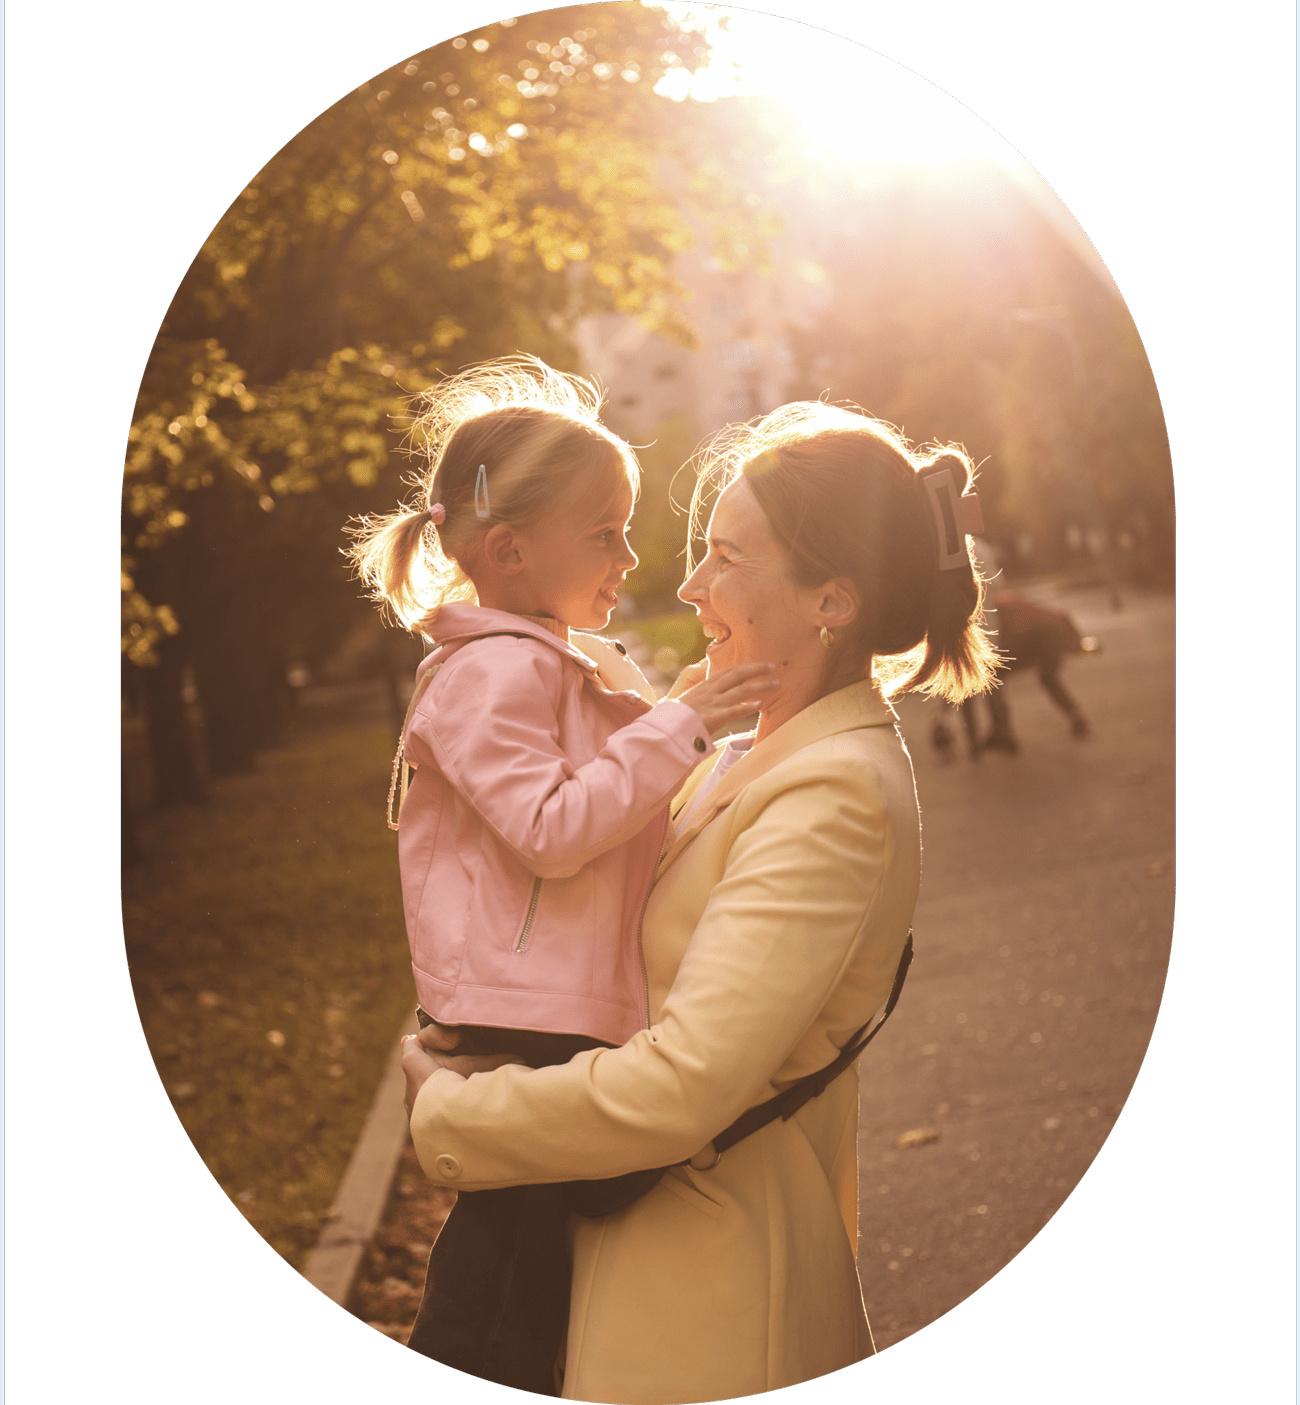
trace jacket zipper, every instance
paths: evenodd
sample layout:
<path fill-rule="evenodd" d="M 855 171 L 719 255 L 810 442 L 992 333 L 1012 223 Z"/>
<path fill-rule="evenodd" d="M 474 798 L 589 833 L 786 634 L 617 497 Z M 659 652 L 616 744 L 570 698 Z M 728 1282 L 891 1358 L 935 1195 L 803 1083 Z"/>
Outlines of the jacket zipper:
<path fill-rule="evenodd" d="M 543 879 L 539 876 L 535 878 L 530 902 L 523 930 L 515 950 L 516 954 L 523 953 L 527 944 L 538 904 Z"/>
<path fill-rule="evenodd" d="M 643 995 L 645 1022 L 645 1028 L 649 1028 L 651 1023 L 649 1001 L 648 974 L 643 945 L 643 922 L 653 888 L 653 877 L 644 899 L 638 920 L 637 937 L 637 944 L 643 979 Z M 670 826 L 670 817 L 666 813 L 655 866 L 656 870 L 664 854 Z"/>

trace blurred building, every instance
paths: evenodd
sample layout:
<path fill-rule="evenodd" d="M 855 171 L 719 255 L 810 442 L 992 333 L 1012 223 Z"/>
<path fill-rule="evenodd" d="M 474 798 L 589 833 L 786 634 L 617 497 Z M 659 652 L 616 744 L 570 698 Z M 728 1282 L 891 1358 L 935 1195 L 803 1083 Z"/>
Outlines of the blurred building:
<path fill-rule="evenodd" d="M 598 378 L 607 391 L 606 419 L 611 428 L 635 444 L 647 443 L 665 423 L 688 421 L 696 442 L 730 422 L 744 421 L 771 410 L 788 399 L 794 367 L 787 334 L 790 327 L 808 322 L 829 297 L 829 280 L 819 265 L 793 256 L 787 235 L 773 240 L 771 273 L 728 270 L 707 252 L 704 239 L 678 257 L 673 271 L 688 293 L 686 312 L 698 332 L 698 349 L 685 349 L 646 329 L 634 318 L 618 314 L 602 314 L 582 319 L 576 332 L 585 372 Z"/>

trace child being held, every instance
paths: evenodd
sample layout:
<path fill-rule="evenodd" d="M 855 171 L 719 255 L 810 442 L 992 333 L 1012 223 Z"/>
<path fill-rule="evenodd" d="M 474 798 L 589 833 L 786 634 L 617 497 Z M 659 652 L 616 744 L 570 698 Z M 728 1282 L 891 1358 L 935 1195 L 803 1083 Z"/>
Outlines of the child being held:
<path fill-rule="evenodd" d="M 668 803 L 725 725 L 753 712 L 776 685 L 767 664 L 740 666 L 660 701 L 620 645 L 584 632 L 607 626 L 624 576 L 638 563 L 625 538 L 640 480 L 631 449 L 599 422 L 595 388 L 520 356 L 469 370 L 432 391 L 421 424 L 430 449 L 418 507 L 362 524 L 352 555 L 370 588 L 408 627 L 437 643 L 420 667 L 394 772 L 394 790 L 401 790 L 398 857 L 420 1014 L 461 1030 L 460 1052 L 503 1055 L 538 1066 L 566 1061 L 582 1049 L 622 1043 L 649 1023 L 639 924 L 669 827 Z M 471 1374 L 548 1395 L 568 1301 L 567 1247 L 557 1186 L 463 1193 L 437 1241 L 410 1346 Z"/>

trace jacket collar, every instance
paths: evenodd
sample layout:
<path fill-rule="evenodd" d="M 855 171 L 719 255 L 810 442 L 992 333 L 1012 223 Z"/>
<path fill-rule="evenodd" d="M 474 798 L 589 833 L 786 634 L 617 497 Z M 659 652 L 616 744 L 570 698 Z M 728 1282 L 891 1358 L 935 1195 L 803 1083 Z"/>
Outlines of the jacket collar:
<path fill-rule="evenodd" d="M 701 829 L 746 786 L 804 747 L 837 733 L 868 727 L 893 725 L 897 718 L 874 680 L 865 680 L 838 690 L 814 702 L 791 718 L 761 742 L 757 743 L 728 770 L 689 825 L 678 834 L 659 865 L 659 877 Z"/>
<path fill-rule="evenodd" d="M 435 623 L 437 651 L 426 659 L 426 665 L 445 658 L 447 646 L 460 646 L 478 638 L 504 634 L 530 637 L 551 646 L 576 663 L 587 673 L 596 675 L 597 663 L 566 639 L 562 639 L 547 623 L 496 609 L 466 604 L 447 604 L 439 610 Z"/>

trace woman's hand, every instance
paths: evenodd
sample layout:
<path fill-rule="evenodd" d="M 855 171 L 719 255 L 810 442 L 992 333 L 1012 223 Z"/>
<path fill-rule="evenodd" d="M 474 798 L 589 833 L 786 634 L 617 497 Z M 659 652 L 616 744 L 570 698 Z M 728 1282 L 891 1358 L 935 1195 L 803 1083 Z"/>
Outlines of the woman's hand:
<path fill-rule="evenodd" d="M 420 1089 L 429 1076 L 440 1069 L 447 1069 L 465 1078 L 476 1072 L 491 1071 L 506 1064 L 526 1062 L 514 1055 L 456 1055 L 452 1052 L 460 1042 L 459 1033 L 435 1024 L 422 1029 L 418 1035 L 404 1036 L 402 1043 L 402 1067 L 406 1080 L 404 1103 L 409 1118 Z"/>
<path fill-rule="evenodd" d="M 694 681 L 702 675 L 692 670 L 707 670 L 707 660 L 683 670 L 670 696 L 685 703 L 695 710 L 705 727 L 715 738 L 726 725 L 756 712 L 764 702 L 770 701 L 780 686 L 780 680 L 772 676 L 777 665 L 769 663 L 751 663 L 728 668 L 715 677 Z M 677 691 L 687 674 L 693 674 L 684 689 Z"/>

